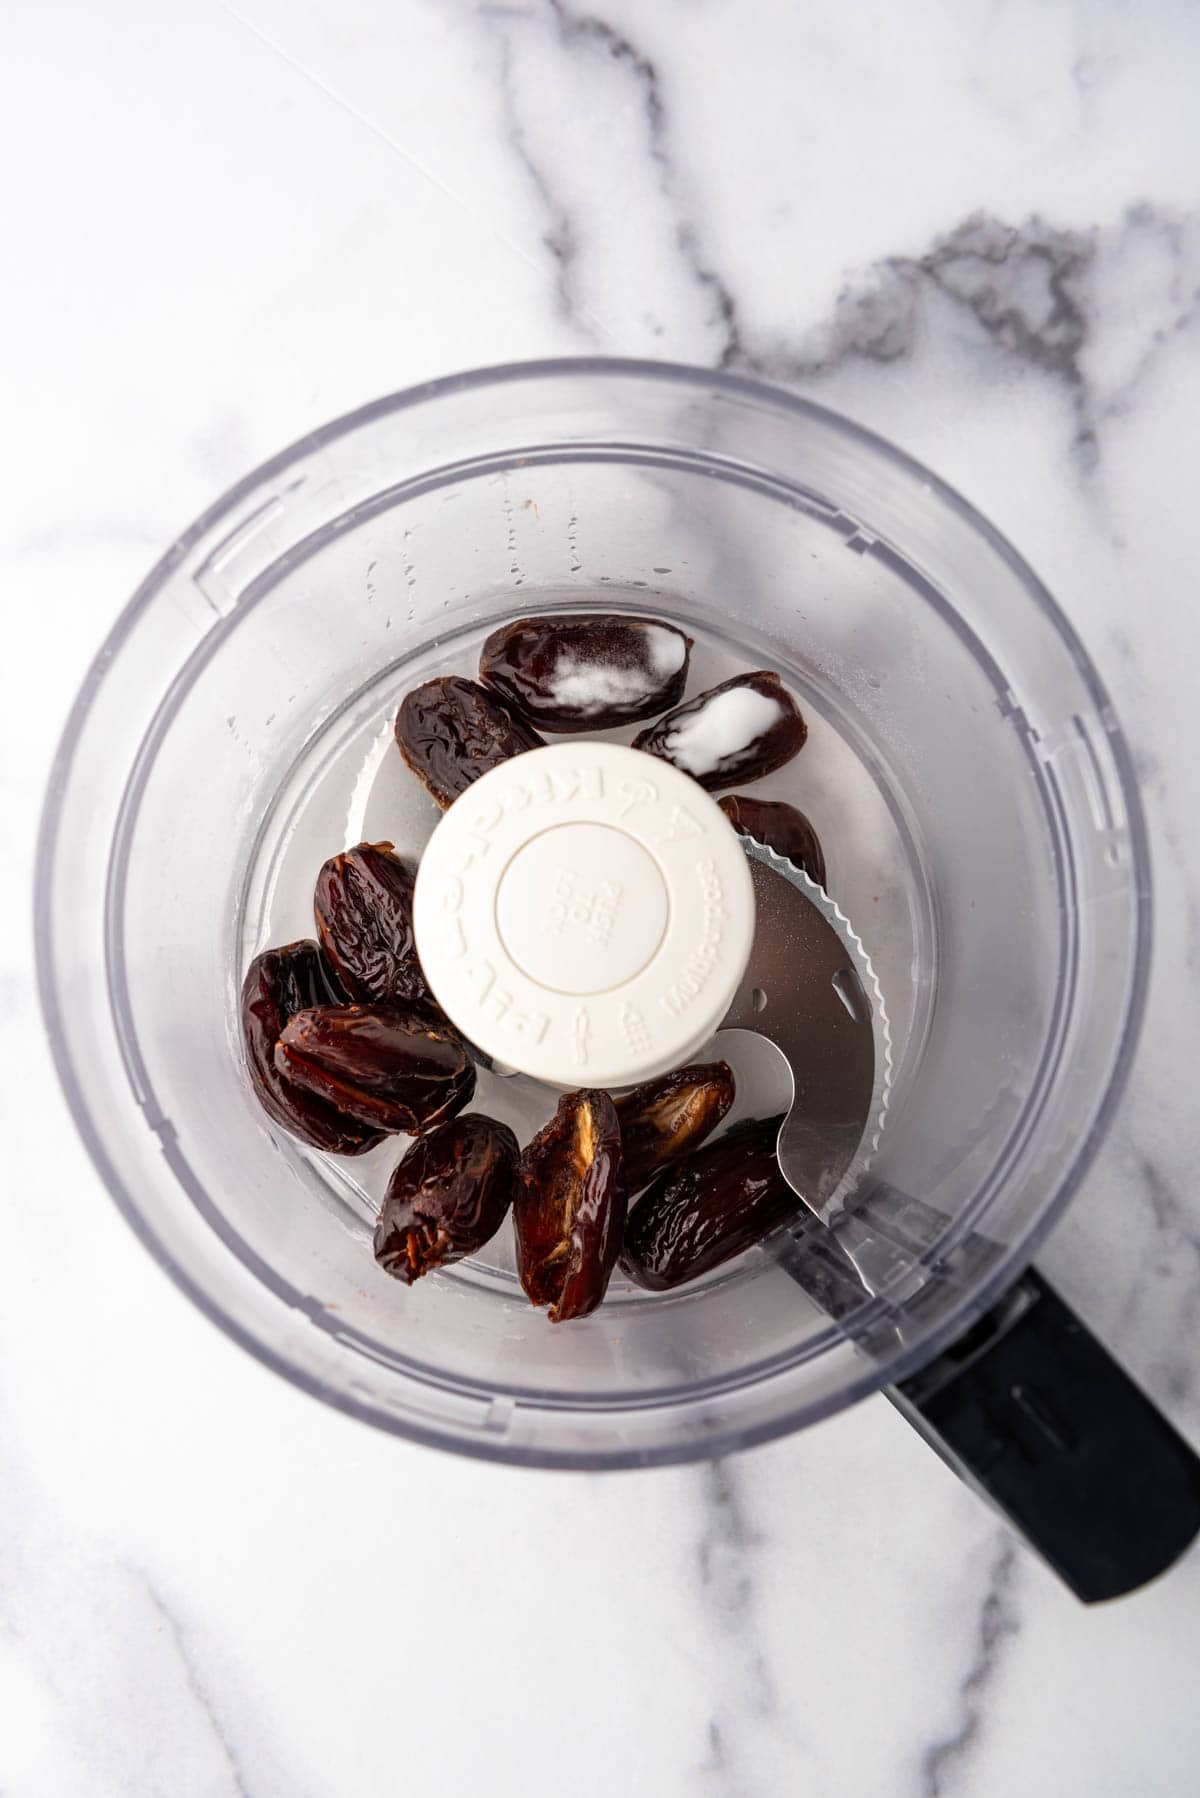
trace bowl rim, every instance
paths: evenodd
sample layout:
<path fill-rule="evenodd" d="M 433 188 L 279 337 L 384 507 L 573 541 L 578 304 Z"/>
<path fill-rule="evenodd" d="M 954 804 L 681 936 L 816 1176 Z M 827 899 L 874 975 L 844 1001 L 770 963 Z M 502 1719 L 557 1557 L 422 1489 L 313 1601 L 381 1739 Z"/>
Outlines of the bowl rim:
<path fill-rule="evenodd" d="M 846 1408 L 885 1383 L 868 1369 L 833 1393 L 698 1438 L 630 1448 L 549 1448 L 433 1426 L 354 1396 L 270 1344 L 235 1316 L 175 1258 L 121 1178 L 109 1156 L 75 1071 L 57 980 L 52 930 L 52 891 L 65 795 L 82 729 L 109 670 L 140 617 L 191 550 L 263 484 L 322 447 L 383 418 L 459 393 L 565 378 L 645 380 L 717 391 L 819 423 L 920 483 L 982 540 L 1015 575 L 1061 641 L 1104 725 L 1127 817 L 1135 910 L 1129 994 L 1113 1063 L 1094 1115 L 1056 1189 L 1028 1229 L 918 1344 L 903 1352 L 889 1365 L 886 1382 L 894 1384 L 928 1363 L 986 1312 L 1025 1269 L 1077 1191 L 1108 1130 L 1136 1054 L 1146 1011 L 1153 939 L 1153 897 L 1148 829 L 1132 756 L 1110 696 L 1076 629 L 1039 577 L 1003 533 L 949 483 L 888 439 L 829 407 L 757 378 L 681 363 L 621 357 L 577 356 L 503 363 L 442 376 L 378 397 L 303 434 L 235 482 L 172 541 L 121 609 L 84 674 L 52 758 L 37 834 L 33 893 L 35 961 L 40 1002 L 56 1072 L 83 1144 L 122 1216 L 171 1281 L 225 1334 L 300 1389 L 393 1435 L 470 1456 L 521 1466 L 584 1470 L 662 1465 L 715 1457 L 787 1434 Z"/>

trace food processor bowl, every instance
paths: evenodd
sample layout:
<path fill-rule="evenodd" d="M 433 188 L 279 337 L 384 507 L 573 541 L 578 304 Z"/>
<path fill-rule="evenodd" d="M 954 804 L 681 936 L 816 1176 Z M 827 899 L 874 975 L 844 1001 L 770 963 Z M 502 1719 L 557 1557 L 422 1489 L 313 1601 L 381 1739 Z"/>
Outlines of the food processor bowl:
<path fill-rule="evenodd" d="M 1147 838 L 1127 747 L 1110 702 L 1075 633 L 1036 576 L 998 532 L 933 475 L 867 431 L 803 399 L 712 371 L 605 360 L 537 363 L 448 378 L 378 401 L 308 436 L 237 485 L 175 542 L 126 608 L 97 657 L 68 720 L 45 802 L 37 880 L 38 970 L 53 1050 L 75 1119 L 113 1198 L 170 1276 L 231 1336 L 304 1389 L 386 1430 L 474 1455 L 524 1464 L 602 1468 L 710 1457 L 817 1420 L 927 1364 L 1011 1285 L 1077 1186 L 1119 1095 L 1143 1011 L 1151 933 Z M 503 1244 L 406 1291 L 374 1267 L 369 1235 L 396 1145 L 351 1161 L 321 1156 L 281 1133 L 255 1103 L 240 1056 L 237 991 L 249 958 L 268 945 L 311 934 L 311 883 L 321 860 L 362 836 L 419 845 L 437 817 L 390 744 L 390 724 L 403 692 L 440 671 L 470 672 L 486 632 L 524 613 L 600 609 L 678 622 L 695 638 L 692 691 L 748 666 L 778 670 L 810 719 L 809 746 L 760 790 L 801 804 L 824 842 L 830 891 L 865 945 L 887 1003 L 893 1061 L 888 1121 L 858 1196 L 874 1216 L 897 1194 L 905 1223 L 862 1304 L 823 1309 L 769 1244 L 679 1291 L 652 1295 L 615 1279 L 605 1306 L 583 1322 L 554 1328 L 525 1302 Z"/>

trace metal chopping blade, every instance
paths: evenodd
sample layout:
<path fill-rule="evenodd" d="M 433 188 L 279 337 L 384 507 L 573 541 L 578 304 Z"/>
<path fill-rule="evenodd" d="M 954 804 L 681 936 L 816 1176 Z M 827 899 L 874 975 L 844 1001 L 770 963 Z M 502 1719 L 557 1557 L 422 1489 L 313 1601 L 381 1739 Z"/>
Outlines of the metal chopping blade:
<path fill-rule="evenodd" d="M 744 839 L 755 890 L 757 918 L 752 957 L 721 1029 L 752 1031 L 772 1044 L 786 1063 L 791 1081 L 791 1101 L 779 1133 L 778 1152 L 782 1172 L 808 1209 L 827 1216 L 870 1163 L 885 1123 L 891 1083 L 891 1041 L 883 995 L 863 944 L 838 906 L 802 871 L 754 839 Z"/>

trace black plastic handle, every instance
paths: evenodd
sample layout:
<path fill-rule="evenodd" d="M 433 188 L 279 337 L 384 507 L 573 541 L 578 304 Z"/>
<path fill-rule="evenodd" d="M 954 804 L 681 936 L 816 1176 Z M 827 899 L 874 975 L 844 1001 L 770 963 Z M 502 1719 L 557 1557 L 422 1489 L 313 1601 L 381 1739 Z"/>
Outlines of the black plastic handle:
<path fill-rule="evenodd" d="M 1030 1268 L 976 1324 L 920 1372 L 885 1391 L 953 1470 L 991 1502 L 1083 1602 L 1096 1602 L 1131 1592 L 1168 1568 L 1200 1533 L 1200 1458 L 1041 1275 Z M 813 1216 L 805 1216 L 771 1246 L 780 1265 L 830 1317 L 846 1319 L 867 1305 L 876 1308 L 863 1349 L 887 1355 L 903 1342 L 910 1320 L 872 1293 L 888 1288 L 893 1274 L 910 1266 L 946 1229 L 942 1214 L 912 1197 L 883 1186 L 861 1200 L 835 1231 Z M 977 1233 L 960 1245 L 960 1277 L 976 1278 L 1000 1257 L 999 1247 Z"/>
<path fill-rule="evenodd" d="M 1031 1269 L 979 1323 L 934 1362 L 887 1394 L 956 1471 L 984 1494 L 1085 1603 L 1097 1602 L 1131 1592 L 1168 1568 L 1200 1533 L 1200 1458 L 1038 1272 Z"/>

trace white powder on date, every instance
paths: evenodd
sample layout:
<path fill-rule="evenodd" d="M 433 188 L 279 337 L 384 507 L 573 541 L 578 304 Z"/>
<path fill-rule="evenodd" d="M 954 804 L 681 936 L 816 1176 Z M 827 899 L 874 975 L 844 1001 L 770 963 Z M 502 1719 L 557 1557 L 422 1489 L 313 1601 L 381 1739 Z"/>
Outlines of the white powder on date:
<path fill-rule="evenodd" d="M 713 773 L 725 759 L 745 751 L 784 715 L 786 708 L 780 701 L 748 687 L 741 687 L 714 694 L 696 711 L 682 719 L 665 736 L 665 749 L 674 763 L 697 778 Z"/>
<path fill-rule="evenodd" d="M 558 656 L 548 691 L 554 705 L 574 710 L 582 718 L 611 707 L 634 708 L 655 695 L 661 687 L 682 665 L 686 651 L 685 639 L 678 633 L 660 626 L 649 626 L 641 632 L 649 653 L 649 666 L 621 666 L 577 659 L 566 649 Z"/>
<path fill-rule="evenodd" d="M 683 663 L 686 651 L 686 643 L 682 633 L 659 625 L 651 625 L 644 630 L 649 643 L 652 667 L 655 674 L 664 679 L 677 672 Z"/>

